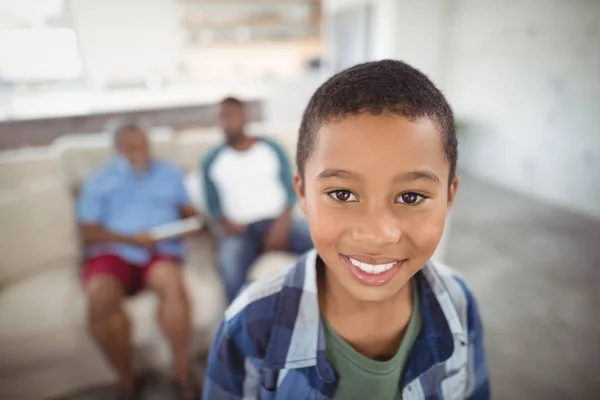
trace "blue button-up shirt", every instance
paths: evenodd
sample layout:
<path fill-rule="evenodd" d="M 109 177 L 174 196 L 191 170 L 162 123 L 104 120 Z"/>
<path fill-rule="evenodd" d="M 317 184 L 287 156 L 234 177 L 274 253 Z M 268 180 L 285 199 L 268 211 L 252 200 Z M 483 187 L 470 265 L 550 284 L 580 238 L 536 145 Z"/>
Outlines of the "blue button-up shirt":
<path fill-rule="evenodd" d="M 278 275 L 252 284 L 231 304 L 219 329 L 210 354 L 203 399 L 208 400 L 249 399 L 331 399 L 336 391 L 337 383 L 336 373 L 326 357 L 325 338 L 319 310 L 316 279 L 317 255 L 314 249 L 298 261 L 295 265 Z M 463 280 L 447 267 L 429 262 L 415 277 L 421 298 L 423 326 L 410 354 L 405 373 L 399 387 L 403 399 L 489 399 L 488 375 L 484 352 L 482 327 L 476 302 Z"/>
<path fill-rule="evenodd" d="M 162 161 L 152 161 L 146 173 L 135 172 L 121 155 L 110 162 L 91 175 L 84 183 L 77 207 L 78 219 L 80 223 L 90 223 L 99 224 L 109 231 L 124 235 L 132 235 L 148 232 L 151 228 L 181 219 L 181 208 L 190 203 L 183 181 L 184 177 L 182 171 L 172 164 Z M 116 254 L 132 264 L 142 265 L 149 261 L 151 254 L 147 249 L 132 245 L 120 243 L 91 245 L 85 250 L 88 256 L 109 253 Z M 173 239 L 160 242 L 155 249 L 156 253 L 183 258 L 186 252 L 182 240 Z"/>

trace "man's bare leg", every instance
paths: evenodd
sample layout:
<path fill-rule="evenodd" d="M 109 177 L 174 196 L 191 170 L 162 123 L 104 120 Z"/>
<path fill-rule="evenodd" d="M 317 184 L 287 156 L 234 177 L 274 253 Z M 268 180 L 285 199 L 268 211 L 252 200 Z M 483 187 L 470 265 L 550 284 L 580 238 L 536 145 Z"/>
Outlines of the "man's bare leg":
<path fill-rule="evenodd" d="M 190 361 L 191 357 L 190 350 L 191 323 L 190 318 L 190 304 L 184 287 L 181 267 L 173 262 L 165 261 L 160 261 L 153 265 L 148 274 L 146 285 L 157 293 L 159 297 L 158 317 L 160 326 L 170 342 L 173 356 L 175 371 L 175 379 L 182 384 L 190 384 Z"/>
<path fill-rule="evenodd" d="M 98 276 L 90 279 L 87 285 L 87 289 L 89 301 L 88 314 L 89 329 L 95 341 L 116 373 L 121 389 L 132 390 L 134 386 L 134 376 L 131 365 L 131 332 L 130 323 L 123 309 L 123 301 L 125 297 L 125 291 L 121 283 L 116 279 L 110 276 Z"/>

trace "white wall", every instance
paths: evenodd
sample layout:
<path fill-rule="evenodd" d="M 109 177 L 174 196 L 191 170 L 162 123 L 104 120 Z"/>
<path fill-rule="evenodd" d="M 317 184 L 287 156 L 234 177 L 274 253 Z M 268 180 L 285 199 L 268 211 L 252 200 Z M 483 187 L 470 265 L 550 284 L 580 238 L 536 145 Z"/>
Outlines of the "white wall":
<path fill-rule="evenodd" d="M 323 30 L 325 33 L 327 50 L 324 56 L 329 59 L 330 64 L 336 64 L 332 57 L 335 53 L 333 46 L 336 40 L 333 36 L 335 31 L 332 29 L 333 21 L 333 17 L 337 14 L 347 11 L 367 6 L 371 6 L 369 23 L 370 29 L 368 41 L 370 50 L 370 59 L 380 59 L 392 57 L 395 44 L 394 35 L 395 17 L 397 14 L 397 2 L 394 0 L 323 0 L 322 4 L 324 17 Z"/>
<path fill-rule="evenodd" d="M 444 46 L 448 36 L 445 21 L 448 1 L 444 0 L 325 0 L 323 5 L 326 22 L 334 15 L 339 12 L 367 5 L 371 5 L 370 34 L 370 59 L 375 60 L 389 58 L 399 59 L 417 67 L 438 83 L 443 80 L 444 75 L 442 59 L 445 55 Z"/>
<path fill-rule="evenodd" d="M 460 163 L 464 170 L 535 198 L 600 219 L 600 1 L 594 0 L 420 0 L 330 0 L 325 3 L 326 15 L 362 4 L 371 4 L 374 10 L 371 42 L 373 59 L 391 57 L 403 60 L 425 72 L 447 95 L 458 117 L 471 123 L 469 134 L 462 139 Z"/>
<path fill-rule="evenodd" d="M 573 0 L 569 1 L 554 0 L 536 1 L 465 0 L 460 2 L 454 17 L 452 62 L 449 73 L 449 96 L 457 115 L 473 121 L 473 133 L 467 138 L 461 160 L 465 169 L 482 177 L 562 207 L 600 218 L 600 1 Z"/>
<path fill-rule="evenodd" d="M 182 60 L 190 79 L 199 80 L 211 80 L 220 79 L 227 81 L 234 79 L 268 79 L 273 77 L 282 78 L 294 78 L 304 73 L 309 60 L 321 54 L 321 41 L 314 39 L 307 40 L 263 42 L 251 43 L 212 44 L 200 45 L 186 51 Z"/>
<path fill-rule="evenodd" d="M 168 0 L 70 0 L 69 6 L 74 28 L 77 33 L 86 75 L 93 86 L 100 86 L 108 81 L 144 80 L 149 74 L 159 74 L 168 78 L 175 77 L 178 72 L 182 42 L 180 27 L 180 9 L 177 1 Z"/>
<path fill-rule="evenodd" d="M 447 39 L 445 21 L 445 15 L 446 0 L 422 0 L 418 1 L 400 0 L 391 2 L 394 6 L 389 10 L 384 11 L 385 15 L 395 15 L 395 19 L 390 28 L 393 34 L 391 52 L 385 56 L 398 59 L 418 68 L 441 87 L 445 84 L 444 79 L 443 58 L 445 54 L 444 50 L 447 45 Z"/>

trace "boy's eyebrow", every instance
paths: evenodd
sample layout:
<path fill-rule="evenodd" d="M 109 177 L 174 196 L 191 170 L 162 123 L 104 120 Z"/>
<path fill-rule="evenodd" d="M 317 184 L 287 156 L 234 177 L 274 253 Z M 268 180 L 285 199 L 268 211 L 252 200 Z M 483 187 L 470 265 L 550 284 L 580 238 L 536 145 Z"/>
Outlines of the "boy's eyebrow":
<path fill-rule="evenodd" d="M 441 183 L 440 179 L 432 172 L 428 170 L 418 170 L 396 175 L 393 181 L 411 181 L 424 179 L 429 180 L 435 181 L 437 184 Z"/>
<path fill-rule="evenodd" d="M 395 176 L 394 181 L 399 182 L 404 182 L 424 179 L 433 181 L 437 183 L 441 183 L 440 179 L 432 172 L 428 170 L 418 170 L 404 173 Z M 317 175 L 317 180 L 338 179 L 346 179 L 361 180 L 361 176 L 350 171 L 339 169 L 326 169 Z"/>
<path fill-rule="evenodd" d="M 317 175 L 317 180 L 323 180 L 335 178 L 340 179 L 349 179 L 360 180 L 359 176 L 349 171 L 340 169 L 326 169 Z"/>

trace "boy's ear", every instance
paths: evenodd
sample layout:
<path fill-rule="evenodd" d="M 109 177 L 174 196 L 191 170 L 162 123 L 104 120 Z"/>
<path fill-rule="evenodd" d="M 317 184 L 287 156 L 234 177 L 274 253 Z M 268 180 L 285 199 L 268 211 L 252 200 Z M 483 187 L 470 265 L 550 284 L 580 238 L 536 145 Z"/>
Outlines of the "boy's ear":
<path fill-rule="evenodd" d="M 303 213 L 306 215 L 306 200 L 303 180 L 302 178 L 297 171 L 295 172 L 293 179 L 293 183 L 298 203 Z"/>
<path fill-rule="evenodd" d="M 452 207 L 458 187 L 459 186 L 460 176 L 456 175 L 455 176 L 452 182 L 450 183 L 448 195 L 448 211 Z"/>

